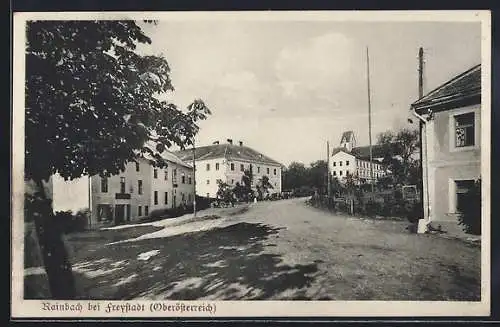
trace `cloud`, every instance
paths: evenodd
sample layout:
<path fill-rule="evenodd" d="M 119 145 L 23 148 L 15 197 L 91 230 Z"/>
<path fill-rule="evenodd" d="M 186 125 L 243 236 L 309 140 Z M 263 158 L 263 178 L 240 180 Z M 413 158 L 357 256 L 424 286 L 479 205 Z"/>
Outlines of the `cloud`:
<path fill-rule="evenodd" d="M 314 102 L 319 109 L 345 108 L 354 106 L 360 98 L 355 92 L 364 91 L 360 83 L 364 76 L 361 69 L 364 62 L 362 49 L 354 41 L 339 33 L 331 33 L 312 38 L 303 44 L 286 47 L 279 52 L 274 66 L 275 74 L 283 96 L 291 101 L 299 101 L 304 99 L 310 103 Z"/>

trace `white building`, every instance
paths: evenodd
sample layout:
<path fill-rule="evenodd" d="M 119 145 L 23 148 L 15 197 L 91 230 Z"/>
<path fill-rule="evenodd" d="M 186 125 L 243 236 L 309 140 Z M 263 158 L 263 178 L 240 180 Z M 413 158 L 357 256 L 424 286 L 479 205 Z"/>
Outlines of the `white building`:
<path fill-rule="evenodd" d="M 163 168 L 154 167 L 149 159 L 141 159 L 137 162 L 129 162 L 123 172 L 108 178 L 97 176 L 91 176 L 92 212 L 92 223 L 99 225 L 110 223 L 119 224 L 126 221 L 130 221 L 150 215 L 154 210 L 175 208 L 183 205 L 190 206 L 194 199 L 193 168 L 168 151 L 164 151 L 161 156 L 166 162 L 167 166 Z"/>
<path fill-rule="evenodd" d="M 238 183 L 242 184 L 242 179 L 245 170 L 251 170 L 253 174 L 253 182 L 254 188 L 256 184 L 263 176 L 267 176 L 272 187 L 269 191 L 270 194 L 275 193 L 281 193 L 282 187 L 282 164 L 264 155 L 249 147 L 245 146 L 240 141 L 238 145 L 234 145 L 232 140 L 228 138 L 227 143 L 221 144 L 217 141 L 208 146 L 197 147 L 195 151 L 196 165 L 196 195 L 211 198 L 215 198 L 218 190 L 217 180 L 221 180 L 231 186 L 235 186 Z M 193 159 L 193 149 L 189 149 L 173 153 L 186 162 L 191 163 Z"/>
<path fill-rule="evenodd" d="M 461 233 L 461 227 L 457 225 L 459 215 L 463 206 L 467 205 L 463 196 L 481 176 L 481 65 L 477 65 L 454 77 L 427 94 L 411 105 L 411 109 L 423 121 L 422 136 L 423 150 L 422 167 L 424 198 L 424 218 L 426 223 L 436 223 L 449 233 Z"/>
<path fill-rule="evenodd" d="M 56 174 L 51 180 L 54 211 L 62 211 L 71 210 L 75 212 L 81 209 L 91 208 L 91 216 L 90 227 L 94 227 L 117 224 L 136 220 L 149 215 L 155 210 L 172 208 L 184 205 L 191 206 L 194 199 L 193 168 L 168 151 L 164 151 L 161 156 L 165 161 L 167 166 L 163 168 L 154 167 L 150 159 L 141 159 L 136 162 L 128 162 L 125 170 L 119 174 L 107 178 L 98 176 L 83 177 L 70 181 L 66 181 Z"/>
<path fill-rule="evenodd" d="M 356 141 L 354 133 L 351 130 L 343 133 L 341 138 L 340 147 L 334 148 L 331 155 L 330 162 L 330 171 L 333 178 L 337 178 L 340 182 L 345 181 L 346 177 L 350 175 L 354 177 L 361 183 L 371 183 L 372 179 L 372 173 L 371 169 L 373 169 L 373 180 L 376 181 L 380 178 L 388 175 L 389 173 L 386 166 L 381 163 L 383 155 L 381 152 L 381 148 L 376 145 L 372 146 L 372 155 L 373 159 L 370 164 L 369 146 L 360 147 L 356 147 Z"/>

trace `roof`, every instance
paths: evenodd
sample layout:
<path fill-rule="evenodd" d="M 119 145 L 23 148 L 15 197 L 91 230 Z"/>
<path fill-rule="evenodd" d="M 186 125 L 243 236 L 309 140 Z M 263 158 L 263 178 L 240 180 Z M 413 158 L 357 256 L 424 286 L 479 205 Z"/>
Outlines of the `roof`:
<path fill-rule="evenodd" d="M 221 158 L 226 158 L 230 160 L 238 160 L 260 162 L 265 164 L 282 166 L 282 164 L 275 160 L 249 147 L 241 145 L 235 145 L 227 143 L 228 144 L 216 144 L 200 147 L 196 147 L 195 152 L 196 160 L 205 160 Z M 173 153 L 184 161 L 191 161 L 193 158 L 193 149 L 188 149 L 186 150 L 177 151 Z"/>
<path fill-rule="evenodd" d="M 341 137 L 341 144 L 343 143 L 352 142 L 354 138 L 354 132 L 352 131 L 347 131 L 343 133 Z"/>
<path fill-rule="evenodd" d="M 410 106 L 419 113 L 425 112 L 430 109 L 434 111 L 439 111 L 481 103 L 481 65 L 479 64 L 460 74 L 431 91 L 426 95 L 415 102 Z"/>
<path fill-rule="evenodd" d="M 184 167 L 191 168 L 193 167 L 187 163 L 177 156 L 177 155 L 170 151 L 166 150 L 165 150 L 161 153 L 160 154 L 161 158 L 169 162 L 184 166 Z M 146 160 L 156 160 L 152 155 L 146 152 L 143 155 Z M 145 146 L 155 149 L 154 143 L 152 142 L 147 142 Z"/>
<path fill-rule="evenodd" d="M 332 156 L 342 151 L 346 153 L 350 154 L 354 156 L 358 159 L 369 160 L 370 156 L 370 146 L 360 146 L 358 147 L 353 147 L 351 151 L 344 147 L 337 147 L 332 150 Z M 383 145 L 372 145 L 372 158 L 381 158 L 385 157 L 387 148 Z"/>

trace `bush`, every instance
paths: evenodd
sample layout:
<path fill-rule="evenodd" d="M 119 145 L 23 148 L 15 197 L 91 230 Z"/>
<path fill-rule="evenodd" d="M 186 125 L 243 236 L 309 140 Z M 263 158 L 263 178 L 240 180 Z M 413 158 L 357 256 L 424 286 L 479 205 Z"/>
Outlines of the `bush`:
<path fill-rule="evenodd" d="M 75 215 L 71 210 L 65 211 L 59 211 L 54 214 L 55 226 L 61 229 L 62 232 L 66 234 L 76 232 L 80 232 L 85 231 L 88 225 L 89 213 L 88 209 L 79 210 Z"/>
<path fill-rule="evenodd" d="M 363 207 L 364 211 L 363 213 L 369 216 L 373 216 L 372 217 L 378 214 L 380 214 L 382 206 L 377 202 L 369 199 Z"/>
<path fill-rule="evenodd" d="M 418 220 L 424 218 L 424 215 L 422 203 L 418 201 L 414 201 L 416 202 L 406 202 L 403 207 L 403 214 L 406 219 L 411 223 L 416 224 L 414 223 L 418 223 Z"/>
<path fill-rule="evenodd" d="M 471 234 L 477 235 L 481 235 L 481 183 L 479 179 L 474 185 L 464 196 L 463 203 L 465 203 L 464 207 L 461 209 L 462 213 L 458 216 L 459 223 L 462 227 L 465 232 Z"/>

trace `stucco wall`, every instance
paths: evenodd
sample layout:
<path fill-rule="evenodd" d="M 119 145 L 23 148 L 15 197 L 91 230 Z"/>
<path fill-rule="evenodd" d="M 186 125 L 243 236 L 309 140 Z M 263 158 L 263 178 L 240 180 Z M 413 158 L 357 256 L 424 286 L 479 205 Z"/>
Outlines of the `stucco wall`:
<path fill-rule="evenodd" d="M 108 178 L 108 193 L 101 192 L 101 177 L 97 176 L 92 176 L 91 180 L 92 194 L 92 223 L 96 225 L 100 225 L 104 222 L 98 222 L 97 217 L 98 204 L 106 204 L 110 205 L 114 208 L 117 204 L 130 204 L 130 213 L 131 221 L 135 220 L 139 217 L 138 210 L 138 206 L 141 206 L 142 216 L 145 216 L 145 206 L 148 206 L 151 213 L 151 184 L 152 168 L 147 161 L 141 159 L 138 173 L 136 170 L 136 164 L 132 162 L 127 164 L 125 171 L 121 173 Z M 130 193 L 130 199 L 116 199 L 115 194 L 120 192 L 120 178 L 125 176 L 125 189 L 126 193 Z M 142 190 L 142 194 L 138 194 L 138 180 L 142 180 L 143 185 Z"/>
<path fill-rule="evenodd" d="M 210 198 L 214 198 L 218 189 L 217 180 L 220 179 L 226 183 L 230 183 L 230 180 L 228 181 L 226 176 L 227 166 L 223 158 L 218 158 L 216 159 L 204 160 L 196 161 L 196 191 L 198 196 L 206 197 L 208 193 Z M 219 164 L 219 168 L 220 169 L 216 170 L 216 166 L 217 162 Z M 207 164 L 210 165 L 210 169 L 207 171 Z M 207 180 L 209 182 L 207 185 Z"/>
<path fill-rule="evenodd" d="M 480 106 L 476 105 L 447 111 L 434 113 L 433 119 L 427 123 L 428 161 L 428 184 L 430 203 L 430 219 L 436 221 L 452 221 L 457 219 L 455 212 L 455 180 L 472 179 L 479 179 L 481 169 L 480 154 Z M 475 114 L 475 145 L 467 148 L 454 148 L 455 136 L 454 115 L 473 111 Z"/>

